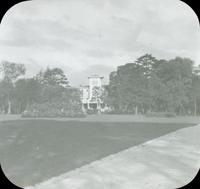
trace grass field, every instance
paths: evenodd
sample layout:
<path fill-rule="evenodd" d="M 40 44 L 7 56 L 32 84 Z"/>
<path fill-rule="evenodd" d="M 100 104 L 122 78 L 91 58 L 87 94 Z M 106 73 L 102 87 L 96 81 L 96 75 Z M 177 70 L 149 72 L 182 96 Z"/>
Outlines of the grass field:
<path fill-rule="evenodd" d="M 45 180 L 54 176 L 56 176 L 84 165 L 88 163 L 106 156 L 120 151 L 174 131 L 186 127 L 193 126 L 194 123 L 168 123 L 122 122 L 97 122 L 67 121 L 45 120 L 16 120 L 14 121 L 4 121 L 0 122 L 0 162 L 5 174 L 11 181 L 19 186 L 23 186 L 32 185 Z"/>

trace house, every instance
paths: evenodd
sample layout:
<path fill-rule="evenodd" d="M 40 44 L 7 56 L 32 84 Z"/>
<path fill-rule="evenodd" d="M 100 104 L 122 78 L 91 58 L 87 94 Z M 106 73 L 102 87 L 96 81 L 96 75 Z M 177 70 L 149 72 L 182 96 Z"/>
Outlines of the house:
<path fill-rule="evenodd" d="M 200 76 L 200 66 L 196 67 L 198 66 L 194 67 L 193 68 L 193 74 L 198 75 Z"/>
<path fill-rule="evenodd" d="M 81 98 L 83 111 L 92 110 L 103 111 L 105 105 L 102 98 L 104 88 L 102 83 L 103 77 L 96 75 L 90 75 L 92 76 L 88 77 L 88 82 L 89 84 L 85 86 L 81 86 L 80 88 L 81 92 Z"/>

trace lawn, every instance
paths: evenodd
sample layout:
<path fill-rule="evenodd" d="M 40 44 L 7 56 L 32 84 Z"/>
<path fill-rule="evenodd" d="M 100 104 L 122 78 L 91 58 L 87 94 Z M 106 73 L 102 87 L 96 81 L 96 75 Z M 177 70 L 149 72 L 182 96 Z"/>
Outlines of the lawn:
<path fill-rule="evenodd" d="M 152 139 L 166 134 L 185 127 L 193 126 L 195 124 L 189 123 L 158 123 L 126 122 L 97 122 L 67 121 L 45 120 L 13 120 L 11 121 L 4 121 L 0 122 L 0 161 L 4 172 L 11 181 L 19 186 L 23 186 L 32 185 L 82 166 L 90 162 L 139 144 Z"/>

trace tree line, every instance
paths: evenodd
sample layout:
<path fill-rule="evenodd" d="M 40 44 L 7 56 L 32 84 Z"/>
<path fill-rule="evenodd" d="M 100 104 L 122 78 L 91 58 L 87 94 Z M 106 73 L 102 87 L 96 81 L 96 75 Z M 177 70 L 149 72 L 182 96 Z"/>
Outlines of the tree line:
<path fill-rule="evenodd" d="M 46 70 L 41 71 L 34 76 L 30 78 L 23 78 L 23 75 L 25 75 L 26 71 L 24 64 L 19 64 L 7 61 L 3 61 L 0 66 L 2 78 L 0 82 L 0 112 L 7 114 L 13 113 L 14 114 L 19 114 L 29 111 L 28 116 L 32 117 L 61 116 L 72 116 L 76 114 L 81 114 L 81 103 L 79 90 L 70 86 L 67 78 L 62 69 L 58 68 L 46 68 Z"/>
<path fill-rule="evenodd" d="M 194 63 L 191 59 L 178 57 L 169 60 L 159 59 L 156 58 L 150 54 L 145 54 L 137 59 L 133 62 L 118 66 L 116 71 L 111 72 L 109 76 L 109 84 L 105 86 L 103 92 L 96 94 L 110 109 L 113 113 L 136 114 L 145 114 L 149 112 L 172 112 L 178 115 L 200 115 L 200 73 L 199 75 L 193 72 Z M 26 71 L 24 64 L 19 64 L 7 61 L 3 61 L 0 65 L 1 80 L 0 81 L 0 113 L 10 113 L 19 114 L 29 110 L 33 116 L 36 114 L 40 114 L 44 116 L 61 116 L 65 116 L 77 114 L 82 115 L 81 94 L 79 89 L 71 87 L 67 78 L 62 69 L 58 68 L 47 68 L 41 71 L 31 78 L 24 78 Z"/>
<path fill-rule="evenodd" d="M 120 113 L 131 113 L 136 114 L 138 113 L 145 114 L 149 112 L 172 112 L 178 115 L 200 115 L 200 76 L 192 71 L 194 63 L 191 59 L 178 57 L 170 60 L 158 59 L 149 54 L 145 54 L 132 63 L 128 63 L 118 67 L 116 71 L 110 73 L 109 81 L 109 85 L 106 86 L 107 92 L 106 102 L 111 107 L 113 112 Z"/>

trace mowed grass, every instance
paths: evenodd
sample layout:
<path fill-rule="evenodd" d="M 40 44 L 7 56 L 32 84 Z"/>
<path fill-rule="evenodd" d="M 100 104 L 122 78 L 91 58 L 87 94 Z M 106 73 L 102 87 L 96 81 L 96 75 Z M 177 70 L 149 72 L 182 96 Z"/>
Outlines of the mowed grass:
<path fill-rule="evenodd" d="M 69 171 L 101 158 L 147 141 L 185 127 L 193 126 L 195 124 L 187 123 L 144 123 L 140 122 L 136 123 L 132 122 L 91 122 L 69 121 L 41 120 L 17 120 L 13 121 L 4 121 L 0 122 L 0 161 L 4 172 L 11 181 L 21 187 L 35 184 L 43 181 L 47 179 Z"/>

